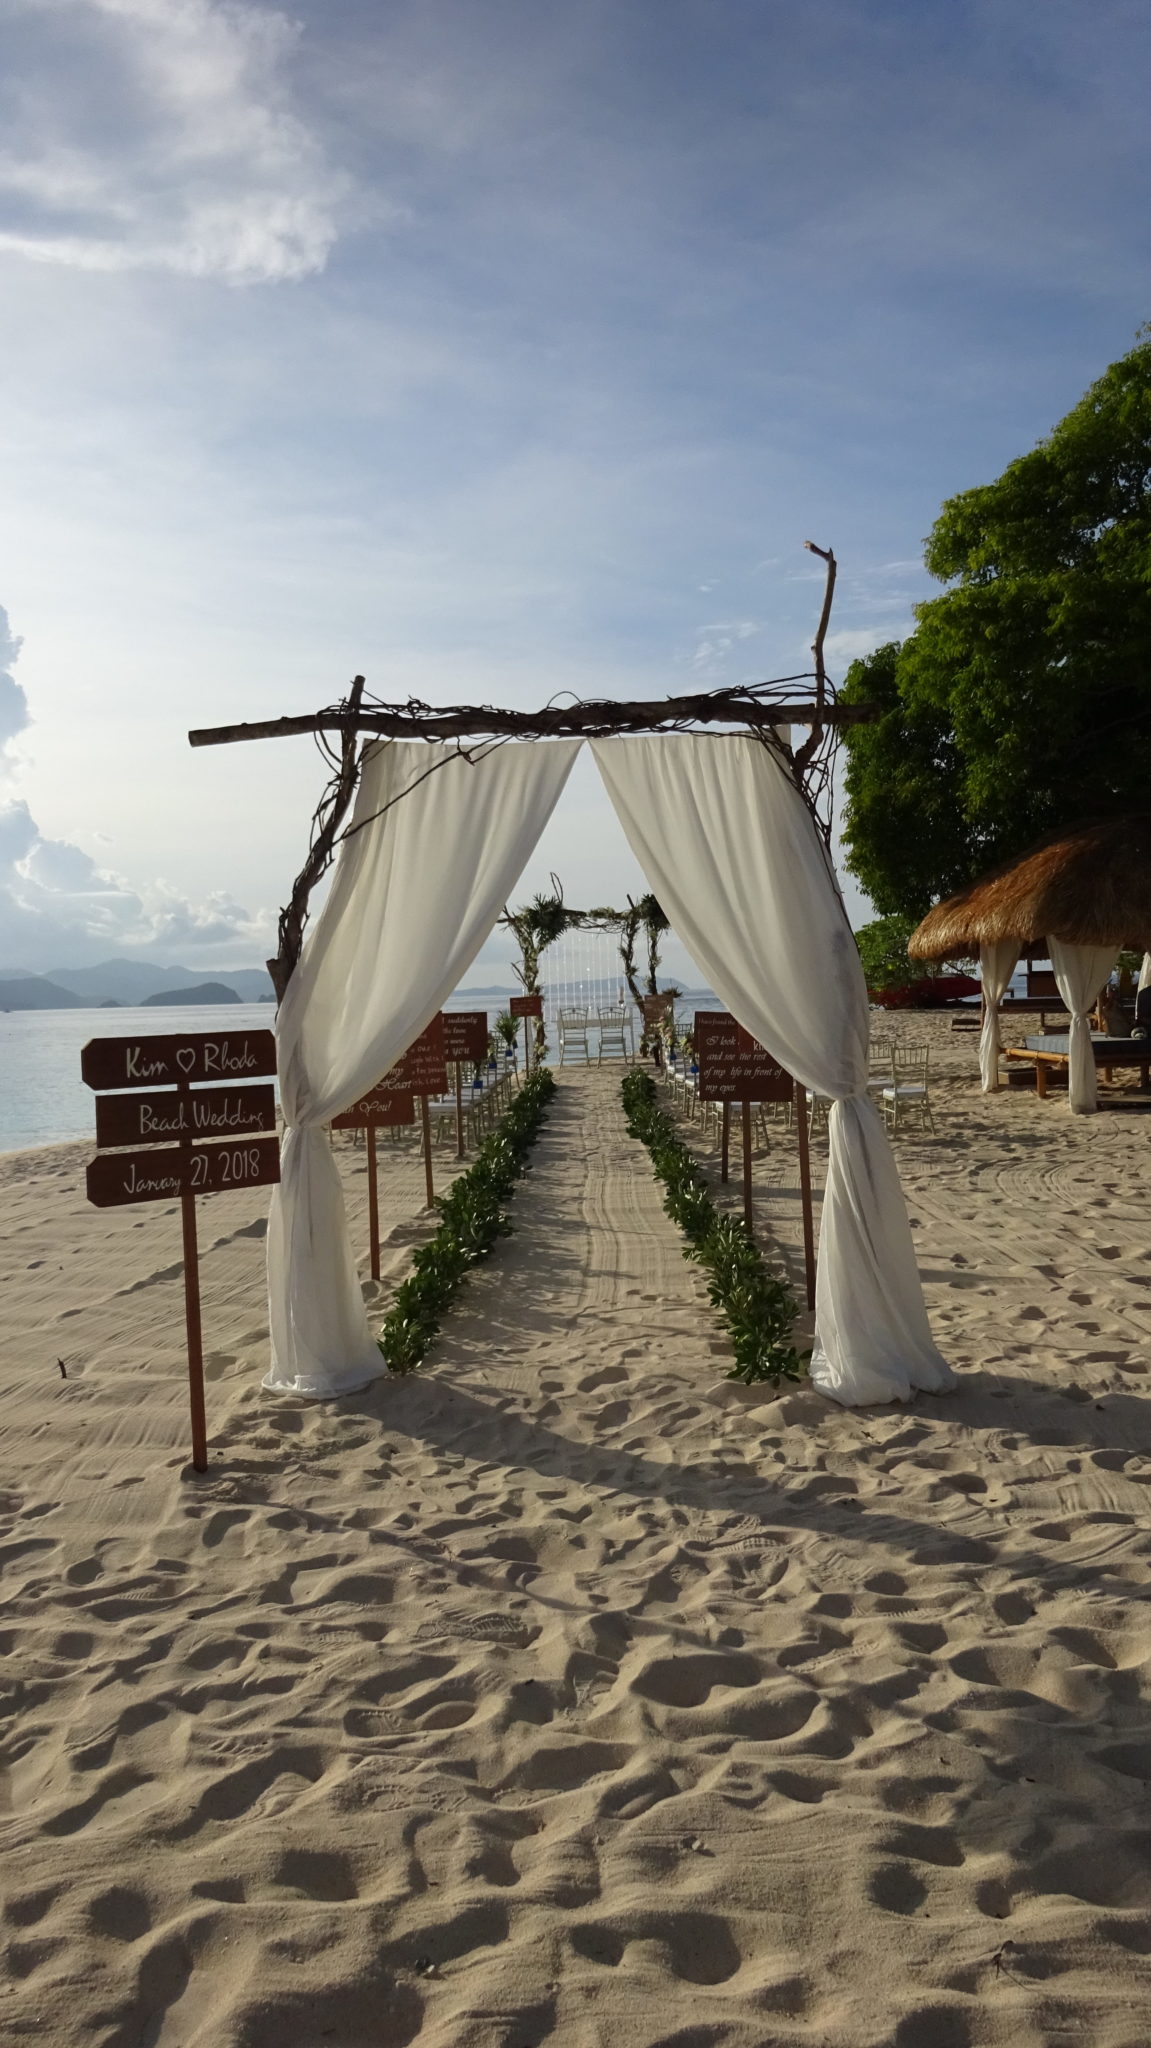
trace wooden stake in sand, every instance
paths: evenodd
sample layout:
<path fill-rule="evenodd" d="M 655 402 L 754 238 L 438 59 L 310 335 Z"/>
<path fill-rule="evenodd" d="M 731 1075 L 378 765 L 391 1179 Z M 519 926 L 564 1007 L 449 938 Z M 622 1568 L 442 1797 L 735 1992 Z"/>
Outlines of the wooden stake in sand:
<path fill-rule="evenodd" d="M 415 1117 L 414 1096 L 410 1092 L 380 1088 L 373 1090 L 331 1121 L 331 1129 L 364 1129 L 366 1133 L 371 1278 L 380 1279 L 380 1253 L 376 1130 L 382 1127 L 411 1126 Z"/>
<path fill-rule="evenodd" d="M 92 1040 L 81 1050 L 81 1076 L 91 1088 L 138 1091 L 97 1097 L 97 1144 L 101 1147 L 156 1146 L 162 1150 L 106 1150 L 87 1165 L 87 1200 L 100 1207 L 178 1197 L 181 1211 L 185 1308 L 193 1468 L 200 1473 L 208 1469 L 196 1204 L 197 1195 L 279 1181 L 279 1141 L 255 1134 L 275 1131 L 275 1095 L 272 1086 L 247 1086 L 250 1076 L 276 1073 L 275 1040 L 270 1030 L 247 1033 Z M 195 1089 L 193 1083 L 223 1083 Z"/>

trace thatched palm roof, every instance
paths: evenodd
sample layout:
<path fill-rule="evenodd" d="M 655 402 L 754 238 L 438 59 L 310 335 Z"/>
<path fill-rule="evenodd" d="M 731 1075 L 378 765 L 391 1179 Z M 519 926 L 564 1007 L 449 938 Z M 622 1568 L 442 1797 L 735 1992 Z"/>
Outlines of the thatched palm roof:
<path fill-rule="evenodd" d="M 980 945 L 1017 937 L 1022 949 L 1055 937 L 1066 943 L 1151 949 L 1151 812 L 1069 827 L 1051 836 L 933 908 L 910 937 L 907 950 L 915 958 L 937 960 L 977 955 Z"/>

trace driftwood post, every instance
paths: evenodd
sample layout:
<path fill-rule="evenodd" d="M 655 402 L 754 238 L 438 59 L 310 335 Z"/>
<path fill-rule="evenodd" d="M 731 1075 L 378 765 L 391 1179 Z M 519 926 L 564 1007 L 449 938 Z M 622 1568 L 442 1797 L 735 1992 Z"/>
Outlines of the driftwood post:
<path fill-rule="evenodd" d="M 366 684 L 364 676 L 355 676 L 342 715 L 340 764 L 315 815 L 308 857 L 295 882 L 288 903 L 280 915 L 278 953 L 266 963 L 275 988 L 278 1003 L 282 1001 L 301 951 L 311 892 L 325 872 L 333 856 L 340 828 L 354 797 L 358 776 L 358 717 Z M 200 743 L 196 734 L 188 735 L 193 746 Z"/>

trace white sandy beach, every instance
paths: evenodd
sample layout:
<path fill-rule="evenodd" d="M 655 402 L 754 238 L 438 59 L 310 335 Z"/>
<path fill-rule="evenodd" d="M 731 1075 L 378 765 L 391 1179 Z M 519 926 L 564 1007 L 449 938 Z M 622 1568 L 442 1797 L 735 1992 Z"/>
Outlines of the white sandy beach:
<path fill-rule="evenodd" d="M 84 1144 L 0 1157 L 0 1409 L 2 2041 L 118 2048 L 662 2048 L 1145 2048 L 1151 2037 L 1151 1381 L 1151 1156 L 1139 1111 L 1072 1117 L 1058 1096 L 978 1095 L 975 1044 L 937 1019 L 906 1018 L 901 1033 L 932 1036 L 943 1064 L 934 1136 L 902 1139 L 898 1154 L 937 1339 L 963 1377 L 958 1394 L 848 1413 L 807 1392 L 733 1388 L 703 1283 L 662 1209 L 646 1152 L 625 1136 L 616 1069 L 569 1071 L 514 1205 L 515 1231 L 464 1291 L 424 1372 L 321 1407 L 264 1394 L 263 1189 L 200 1208 L 211 1472 L 188 1466 L 179 1217 L 171 1207 L 92 1210 L 83 1199 Z M 381 1147 L 386 1295 L 427 1224 L 417 1158 Z M 794 1154 L 784 1135 L 756 1168 L 762 1215 L 797 1253 Z M 339 1150 L 366 1272 L 363 1152 Z"/>

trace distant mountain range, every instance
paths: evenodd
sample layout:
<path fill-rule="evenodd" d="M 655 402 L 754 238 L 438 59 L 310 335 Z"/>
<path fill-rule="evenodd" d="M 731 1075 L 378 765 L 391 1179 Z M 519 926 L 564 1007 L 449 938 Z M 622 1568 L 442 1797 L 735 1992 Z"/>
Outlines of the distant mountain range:
<path fill-rule="evenodd" d="M 265 968 L 222 969 L 219 979 L 203 980 L 187 969 L 114 958 L 91 968 L 55 969 L 43 976 L 19 967 L 0 967 L 0 1011 L 66 1009 L 122 1006 L 153 1007 L 265 1002 L 272 1006 L 274 991 Z M 575 982 L 561 979 L 549 984 L 546 959 L 542 976 L 549 1004 L 556 999 L 613 1005 L 621 988 L 618 975 Z M 448 1002 L 454 1007 L 506 1007 L 508 998 L 521 992 L 519 985 L 458 988 Z M 683 1008 L 698 996 L 714 1002 L 710 991 L 684 991 Z"/>
<path fill-rule="evenodd" d="M 113 958 L 94 967 L 52 969 L 44 977 L 19 967 L 0 967 L 0 1010 L 53 1009 L 116 1005 L 191 1004 L 272 1001 L 274 992 L 265 968 L 224 969 L 220 980 L 203 981 L 204 976 L 180 967 L 164 967 L 152 963 Z"/>

